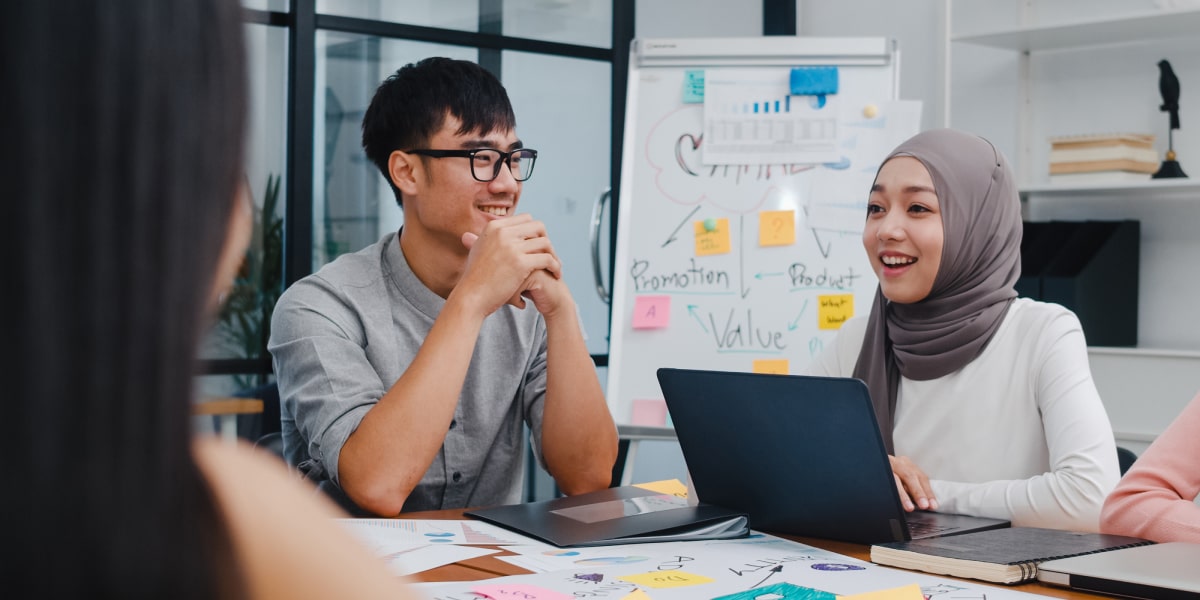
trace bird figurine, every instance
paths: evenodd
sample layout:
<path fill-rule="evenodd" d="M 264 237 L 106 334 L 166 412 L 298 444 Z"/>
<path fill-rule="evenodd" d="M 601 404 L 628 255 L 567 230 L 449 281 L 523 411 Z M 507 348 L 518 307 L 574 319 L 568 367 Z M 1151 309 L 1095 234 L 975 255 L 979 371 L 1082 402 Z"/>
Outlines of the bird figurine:
<path fill-rule="evenodd" d="M 1165 58 L 1157 63 L 1160 71 L 1160 75 L 1158 84 L 1163 103 L 1160 106 L 1160 110 L 1169 113 L 1168 148 L 1165 158 L 1158 171 L 1152 175 L 1152 179 L 1187 177 L 1176 159 L 1176 155 L 1173 148 L 1173 131 L 1180 128 L 1179 109 L 1180 83 L 1169 62 Z"/>
<path fill-rule="evenodd" d="M 1170 130 L 1180 129 L 1179 109 L 1180 83 L 1169 62 L 1164 59 L 1157 63 L 1160 70 L 1160 76 L 1158 85 L 1163 102 L 1159 109 L 1170 114 Z"/>

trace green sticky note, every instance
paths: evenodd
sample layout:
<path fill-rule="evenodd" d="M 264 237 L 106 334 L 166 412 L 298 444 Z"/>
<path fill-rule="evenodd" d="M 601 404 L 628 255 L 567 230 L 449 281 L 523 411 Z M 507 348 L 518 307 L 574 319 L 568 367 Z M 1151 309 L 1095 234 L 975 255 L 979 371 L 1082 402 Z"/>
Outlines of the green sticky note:
<path fill-rule="evenodd" d="M 693 103 L 704 103 L 704 86 L 705 74 L 704 70 L 686 70 L 684 76 L 684 82 L 682 94 L 682 102 L 686 104 Z"/>

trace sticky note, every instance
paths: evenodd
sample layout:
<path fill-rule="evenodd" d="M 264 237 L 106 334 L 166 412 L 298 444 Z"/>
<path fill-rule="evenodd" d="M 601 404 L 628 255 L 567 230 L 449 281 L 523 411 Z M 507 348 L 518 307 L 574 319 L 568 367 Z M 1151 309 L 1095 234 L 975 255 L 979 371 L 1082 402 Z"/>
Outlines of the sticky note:
<path fill-rule="evenodd" d="M 633 399 L 631 406 L 631 415 L 630 422 L 634 425 L 651 426 L 660 427 L 665 426 L 668 412 L 664 399 Z"/>
<path fill-rule="evenodd" d="M 637 484 L 633 486 L 639 488 L 683 498 L 688 498 L 688 490 L 686 486 L 677 479 L 670 479 Z"/>
<path fill-rule="evenodd" d="M 661 295 L 657 296 L 639 295 L 635 299 L 632 327 L 636 329 L 652 329 L 668 327 L 670 319 L 670 296 Z"/>
<path fill-rule="evenodd" d="M 705 70 L 687 70 L 684 74 L 684 79 L 682 95 L 682 103 L 687 104 L 703 103 L 705 90 Z"/>
<path fill-rule="evenodd" d="M 650 596 L 640 589 L 636 589 L 631 593 L 622 597 L 621 600 L 652 600 Z"/>
<path fill-rule="evenodd" d="M 711 230 L 706 229 L 704 220 L 694 222 L 695 240 L 695 252 L 697 256 L 711 255 L 729 253 L 731 249 L 729 223 L 727 217 L 715 220 L 715 228 Z"/>
<path fill-rule="evenodd" d="M 789 81 L 790 85 L 790 93 L 794 95 L 813 95 L 834 94 L 838 93 L 838 68 L 834 66 L 813 66 L 809 67 L 795 67 L 791 69 Z"/>
<path fill-rule="evenodd" d="M 837 596 L 841 600 L 926 600 L 919 585 L 914 584 L 903 587 L 845 596 Z"/>
<path fill-rule="evenodd" d="M 475 586 L 472 591 L 478 594 L 497 600 L 574 600 L 573 596 L 528 584 L 494 584 Z"/>
<path fill-rule="evenodd" d="M 620 579 L 634 583 L 640 586 L 655 588 L 670 588 L 690 586 L 714 582 L 712 578 L 700 575 L 688 573 L 678 570 L 659 571 L 621 577 Z"/>
<path fill-rule="evenodd" d="M 769 598 L 777 600 L 834 600 L 839 597 L 831 593 L 784 582 L 781 582 L 719 597 L 712 600 L 756 600 L 764 598 Z"/>
<path fill-rule="evenodd" d="M 752 372 L 756 373 L 775 374 L 783 374 L 785 375 L 789 373 L 789 363 L 788 359 L 759 359 L 752 362 Z"/>
<path fill-rule="evenodd" d="M 759 213 L 759 240 L 760 246 L 778 246 L 793 245 L 795 241 L 795 214 L 793 210 L 780 210 L 776 211 L 763 211 Z"/>
<path fill-rule="evenodd" d="M 853 316 L 854 306 L 853 294 L 841 294 L 839 295 L 824 295 L 818 296 L 818 328 L 824 330 L 835 330 L 840 329 L 844 322 Z"/>

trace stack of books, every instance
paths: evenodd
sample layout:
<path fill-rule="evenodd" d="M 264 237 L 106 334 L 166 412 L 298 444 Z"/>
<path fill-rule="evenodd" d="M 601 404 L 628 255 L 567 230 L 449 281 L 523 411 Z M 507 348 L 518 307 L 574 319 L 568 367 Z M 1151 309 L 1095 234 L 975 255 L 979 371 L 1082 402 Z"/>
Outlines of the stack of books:
<path fill-rule="evenodd" d="M 1153 147 L 1154 136 L 1149 134 L 1116 133 L 1057 137 L 1050 139 L 1051 145 L 1049 173 L 1053 183 L 1087 182 L 1105 182 L 1149 180 L 1151 175 L 1157 171 L 1160 165 L 1160 158 Z"/>

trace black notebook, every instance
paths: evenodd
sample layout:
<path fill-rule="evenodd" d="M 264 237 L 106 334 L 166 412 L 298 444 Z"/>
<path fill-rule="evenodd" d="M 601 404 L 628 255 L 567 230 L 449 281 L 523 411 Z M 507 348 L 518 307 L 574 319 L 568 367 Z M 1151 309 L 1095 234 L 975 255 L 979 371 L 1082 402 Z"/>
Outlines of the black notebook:
<path fill-rule="evenodd" d="M 523 504 L 499 506 L 466 511 L 464 515 L 492 523 L 561 547 L 572 546 L 595 546 L 633 543 L 745 537 L 749 534 L 748 518 L 744 513 L 702 503 L 691 507 L 685 498 L 632 486 L 623 486 L 579 495 Z"/>
<path fill-rule="evenodd" d="M 1044 561 L 1150 544 L 1154 542 L 1138 538 L 1114 535 L 1021 527 L 1012 527 L 947 537 L 872 545 L 870 560 L 879 564 L 940 574 L 1007 584 L 1029 581 L 1036 577 L 1038 564 Z"/>

